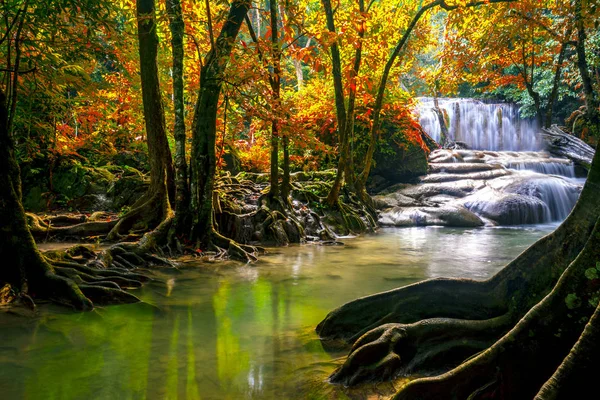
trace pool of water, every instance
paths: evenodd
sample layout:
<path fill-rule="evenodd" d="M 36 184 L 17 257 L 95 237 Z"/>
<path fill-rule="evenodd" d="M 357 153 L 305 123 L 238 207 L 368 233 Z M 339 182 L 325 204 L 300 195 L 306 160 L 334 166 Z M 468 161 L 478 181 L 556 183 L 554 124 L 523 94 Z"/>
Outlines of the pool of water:
<path fill-rule="evenodd" d="M 190 261 L 177 273 L 157 272 L 156 280 L 136 292 L 146 303 L 104 308 L 88 313 L 76 313 L 50 306 L 42 306 L 38 317 L 29 319 L 0 312 L 0 391 L 3 399 L 316 399 L 367 397 L 327 383 L 326 378 L 340 361 L 342 355 L 324 352 L 313 328 L 332 309 L 354 298 L 390 289 L 424 279 L 442 276 L 481 279 L 489 277 L 536 240 L 554 229 L 554 225 L 512 228 L 457 229 L 429 227 L 425 228 L 383 229 L 376 234 L 343 240 L 344 246 L 307 245 L 276 249 L 252 266 L 230 262 L 199 265 Z M 380 386 L 367 389 L 370 394 L 379 391 L 384 396 L 391 388 Z"/>

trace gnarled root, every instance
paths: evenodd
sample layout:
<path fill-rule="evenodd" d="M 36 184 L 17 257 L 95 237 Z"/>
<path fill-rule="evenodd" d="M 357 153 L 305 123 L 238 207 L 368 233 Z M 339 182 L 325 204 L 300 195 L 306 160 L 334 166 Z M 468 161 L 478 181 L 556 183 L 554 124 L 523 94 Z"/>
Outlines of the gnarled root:
<path fill-rule="evenodd" d="M 220 234 L 219 232 L 213 231 L 211 238 L 212 245 L 217 252 L 217 256 L 224 257 L 225 253 L 229 258 L 245 262 L 254 262 L 258 260 L 257 255 L 262 252 L 264 252 L 264 250 L 258 247 L 241 244 Z M 226 253 L 222 251 L 220 250 L 226 250 Z"/>
<path fill-rule="evenodd" d="M 110 232 L 117 223 L 117 221 L 100 221 L 80 222 L 73 225 L 63 226 L 54 226 L 50 223 L 46 223 L 42 218 L 34 214 L 29 213 L 26 215 L 29 228 L 33 236 L 38 239 L 59 238 L 65 238 L 72 237 L 83 238 L 104 235 Z M 64 218 L 64 221 L 76 221 L 76 219 Z"/>
<path fill-rule="evenodd" d="M 503 333 L 511 327 L 511 320 L 508 314 L 500 317 L 484 320 L 430 319 L 411 324 L 385 324 L 366 333 L 355 342 L 346 361 L 330 378 L 331 382 L 352 385 L 365 381 L 382 381 L 391 379 L 399 375 L 407 375 L 414 371 L 424 374 L 453 368 L 469 356 L 488 347 Z"/>
<path fill-rule="evenodd" d="M 145 232 L 158 226 L 164 221 L 172 217 L 173 213 L 169 205 L 169 201 L 164 191 L 160 190 L 148 193 L 134 204 L 131 210 L 118 220 L 114 227 L 110 231 L 107 236 L 107 240 L 112 241 L 119 240 L 123 234 L 127 233 L 132 230 Z"/>
<path fill-rule="evenodd" d="M 424 319 L 439 317 L 452 318 L 464 318 L 474 320 L 480 320 L 492 318 L 505 314 L 507 310 L 506 305 L 495 297 L 490 295 L 491 288 L 487 282 L 480 282 L 464 279 L 449 279 L 439 278 L 421 282 L 397 289 L 358 299 L 346 304 L 331 312 L 327 316 L 317 327 L 317 332 L 323 340 L 342 340 L 350 344 L 372 329 L 388 323 L 411 323 Z"/>
<path fill-rule="evenodd" d="M 526 314 L 508 333 L 486 350 L 445 374 L 436 377 L 418 379 L 409 383 L 398 392 L 394 399 L 452 399 L 456 398 L 517 399 L 533 398 L 544 383 L 549 379 L 569 353 L 596 308 L 593 298 L 597 293 L 600 281 L 595 274 L 586 273 L 590 266 L 594 266 L 600 257 L 600 248 L 599 223 L 590 237 L 585 247 L 564 273 L 552 291 Z"/>
<path fill-rule="evenodd" d="M 117 304 L 139 302 L 137 297 L 123 290 L 127 288 L 138 288 L 151 278 L 142 274 L 129 272 L 133 269 L 144 266 L 156 260 L 140 256 L 134 252 L 128 250 L 122 246 L 118 245 L 105 250 L 98 256 L 91 250 L 84 246 L 76 246 L 64 252 L 50 252 L 46 254 L 46 259 L 52 267 L 51 279 L 58 278 L 63 281 L 62 292 L 67 293 L 75 292 L 76 296 L 82 296 L 97 304 Z M 74 298 L 70 298 L 58 302 L 73 304 Z M 56 298 L 58 291 L 50 296 Z M 64 281 L 68 283 L 64 288 Z M 108 270 L 107 265 L 112 267 Z"/>

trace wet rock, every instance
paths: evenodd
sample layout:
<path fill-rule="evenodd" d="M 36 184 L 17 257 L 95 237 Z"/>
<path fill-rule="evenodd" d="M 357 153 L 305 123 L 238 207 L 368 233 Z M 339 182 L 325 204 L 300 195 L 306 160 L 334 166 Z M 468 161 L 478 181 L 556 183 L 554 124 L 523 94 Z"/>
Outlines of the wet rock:
<path fill-rule="evenodd" d="M 502 168 L 501 165 L 488 164 L 482 163 L 471 163 L 466 162 L 462 163 L 431 163 L 429 167 L 429 173 L 468 173 L 475 172 L 488 171 Z"/>
<path fill-rule="evenodd" d="M 459 205 L 447 205 L 438 207 L 397 207 L 391 210 L 381 213 L 379 217 L 379 223 L 383 226 L 427 226 L 434 225 L 458 227 L 474 227 L 483 226 L 484 222 L 476 215 L 464 207 Z"/>
<path fill-rule="evenodd" d="M 119 210 L 126 206 L 130 206 L 142 196 L 146 193 L 149 184 L 149 180 L 140 175 L 135 175 L 125 176 L 115 182 L 108 190 L 106 194 L 111 203 L 111 208 L 115 210 Z"/>
<path fill-rule="evenodd" d="M 471 211 L 496 222 L 501 225 L 535 224 L 547 221 L 548 210 L 545 203 L 537 197 L 522 195 L 514 193 L 505 193 L 488 187 L 467 198 L 463 199 L 464 206 Z"/>
<path fill-rule="evenodd" d="M 511 172 L 501 167 L 499 168 L 495 168 L 491 170 L 478 172 L 474 172 L 462 174 L 456 173 L 441 173 L 431 174 L 421 178 L 421 181 L 425 183 L 433 183 L 446 182 L 457 181 L 466 179 L 477 180 L 487 180 L 507 175 L 509 175 Z"/>
<path fill-rule="evenodd" d="M 576 202 L 581 190 L 581 182 L 573 179 L 573 164 L 570 160 L 553 156 L 546 152 L 481 151 L 477 150 L 435 150 L 430 157 L 430 174 L 421 179 L 421 184 L 396 186 L 396 192 L 374 197 L 375 206 L 382 211 L 379 217 L 380 224 L 399 226 L 437 225 L 452 226 L 479 226 L 484 223 L 505 225 L 543 223 L 562 220 L 566 217 Z"/>
<path fill-rule="evenodd" d="M 387 195 L 383 195 L 373 196 L 373 200 L 376 208 L 379 209 L 383 209 L 390 208 L 398 206 L 414 206 L 418 204 L 417 200 L 413 198 L 406 196 L 399 192 L 395 192 Z"/>

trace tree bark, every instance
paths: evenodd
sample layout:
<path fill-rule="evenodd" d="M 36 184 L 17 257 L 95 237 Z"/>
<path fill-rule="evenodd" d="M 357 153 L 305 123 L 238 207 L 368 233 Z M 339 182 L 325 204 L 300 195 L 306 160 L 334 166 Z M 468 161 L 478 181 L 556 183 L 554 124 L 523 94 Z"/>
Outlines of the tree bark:
<path fill-rule="evenodd" d="M 201 71 L 200 91 L 196 105 L 192 128 L 192 143 L 190 169 L 190 204 L 191 228 L 185 233 L 199 248 L 208 246 L 212 240 L 214 232 L 213 217 L 213 197 L 216 167 L 216 124 L 219 98 L 221 92 L 223 76 L 235 41 L 250 6 L 250 0 L 234 0 L 231 4 L 228 16 L 216 41 L 215 46 L 207 56 Z"/>
<path fill-rule="evenodd" d="M 273 72 L 270 74 L 269 79 L 272 92 L 271 150 L 270 169 L 270 186 L 269 195 L 273 198 L 280 196 L 279 175 L 279 156 L 280 130 L 279 131 L 280 95 L 281 69 L 280 64 L 280 51 L 278 27 L 278 5 L 277 0 L 269 0 L 270 14 L 271 40 L 271 50 L 272 66 Z"/>
<path fill-rule="evenodd" d="M 188 173 L 187 169 L 186 152 L 186 138 L 185 115 L 184 92 L 184 67 L 183 63 L 184 57 L 184 24 L 180 0 L 167 0 L 167 10 L 170 23 L 172 55 L 174 112 L 175 119 L 174 124 L 175 152 L 176 184 L 176 196 L 174 200 L 174 205 L 176 210 L 181 210 L 181 213 L 177 212 L 175 225 L 186 224 L 181 220 L 187 215 L 186 210 L 189 199 Z"/>
<path fill-rule="evenodd" d="M 112 240 L 135 226 L 139 226 L 144 230 L 153 229 L 172 215 L 171 204 L 175 195 L 173 164 L 167 138 L 164 112 L 161 95 L 157 61 L 158 51 L 158 40 L 154 0 L 136 0 L 137 10 L 138 32 L 142 95 L 150 168 L 150 185 L 146 194 L 132 206 L 132 210 L 122 217 L 107 237 Z"/>
<path fill-rule="evenodd" d="M 576 44 L 577 64 L 583 84 L 583 90 L 584 92 L 588 118 L 591 124 L 598 127 L 600 125 L 599 106 L 600 102 L 597 94 L 594 90 L 586 57 L 585 42 L 587 36 L 585 30 L 582 0 L 577 0 L 575 3 L 575 23 L 577 30 L 577 40 Z"/>
<path fill-rule="evenodd" d="M 546 128 L 550 128 L 552 121 L 554 104 L 558 96 L 558 92 L 561 80 L 562 69 L 564 61 L 566 50 L 569 44 L 568 42 L 571 35 L 572 30 L 570 25 L 566 30 L 564 39 L 562 44 L 560 50 L 556 64 L 552 90 L 549 96 L 547 104 L 545 108 L 544 127 Z"/>
<path fill-rule="evenodd" d="M 345 103 L 345 98 L 342 80 L 342 69 L 340 52 L 338 46 L 337 40 L 331 44 L 330 49 L 332 60 L 332 74 L 334 85 L 335 100 L 338 135 L 339 158 L 336 177 L 327 198 L 327 203 L 331 206 L 336 205 L 343 180 L 346 166 L 347 152 L 347 134 L 346 126 L 348 118 Z M 330 0 L 321 0 L 325 11 L 327 27 L 330 33 L 336 34 L 335 22 L 332 8 Z"/>

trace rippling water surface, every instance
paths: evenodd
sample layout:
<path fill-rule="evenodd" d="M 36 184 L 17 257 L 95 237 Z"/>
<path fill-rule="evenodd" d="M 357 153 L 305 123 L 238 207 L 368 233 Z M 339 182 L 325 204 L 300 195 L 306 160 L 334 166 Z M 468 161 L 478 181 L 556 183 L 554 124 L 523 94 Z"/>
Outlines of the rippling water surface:
<path fill-rule="evenodd" d="M 351 392 L 327 384 L 325 380 L 343 354 L 330 354 L 324 351 L 313 329 L 331 309 L 354 298 L 390 289 L 424 279 L 443 276 L 482 279 L 489 277 L 536 240 L 554 229 L 554 225 L 512 228 L 456 229 L 431 227 L 425 228 L 385 229 L 373 235 L 343 240 L 346 245 L 333 247 L 310 245 L 276 249 L 254 266 L 225 263 L 197 265 L 189 263 L 178 273 L 161 273 L 155 281 L 136 293 L 149 304 L 108 307 L 92 313 L 74 314 L 61 309 L 42 307 L 39 318 L 33 320 L 0 313 L 0 391 L 3 399 L 298 399 L 361 398 L 360 390 Z M 394 387 L 381 385 L 364 390 L 386 394 Z"/>

